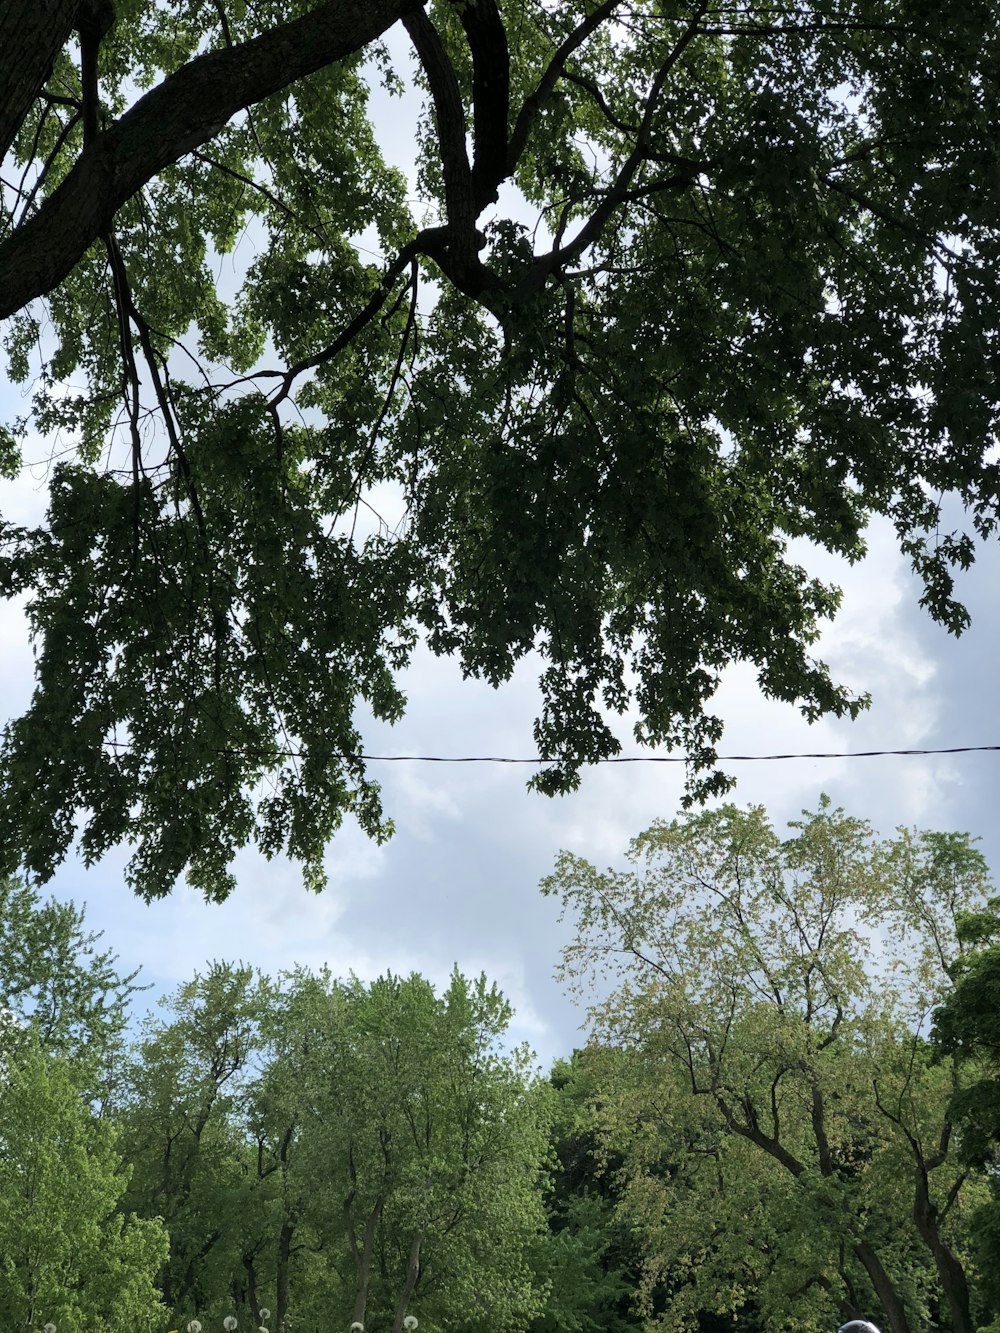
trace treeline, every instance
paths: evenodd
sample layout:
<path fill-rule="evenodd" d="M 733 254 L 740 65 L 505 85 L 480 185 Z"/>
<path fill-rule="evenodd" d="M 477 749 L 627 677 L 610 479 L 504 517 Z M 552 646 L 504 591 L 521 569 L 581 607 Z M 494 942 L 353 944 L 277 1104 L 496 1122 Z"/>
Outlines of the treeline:
<path fill-rule="evenodd" d="M 59 1333 L 224 1327 L 300 1333 L 463 1330 L 497 1333 L 763 1333 L 763 1329 L 831 1330 L 849 1317 L 872 1317 L 890 1333 L 967 1333 L 999 1325 L 997 1142 L 1000 1137 L 1000 953 L 997 908 L 983 859 L 966 836 L 902 831 L 889 841 L 825 802 L 779 838 L 761 809 L 725 808 L 654 826 L 632 843 L 625 870 L 602 871 L 565 852 L 544 887 L 560 897 L 573 930 L 562 961 L 565 979 L 590 1005 L 590 1043 L 542 1077 L 529 1051 L 506 1040 L 512 1010 L 494 985 L 456 973 L 441 993 L 420 976 L 341 980 L 300 969 L 271 979 L 247 967 L 218 963 L 180 987 L 136 1035 L 128 1026 L 138 979 L 122 974 L 74 908 L 46 901 L 15 880 L 0 885 L 2 1021 L 0 1048 L 0 1333 L 54 1324 Z"/>

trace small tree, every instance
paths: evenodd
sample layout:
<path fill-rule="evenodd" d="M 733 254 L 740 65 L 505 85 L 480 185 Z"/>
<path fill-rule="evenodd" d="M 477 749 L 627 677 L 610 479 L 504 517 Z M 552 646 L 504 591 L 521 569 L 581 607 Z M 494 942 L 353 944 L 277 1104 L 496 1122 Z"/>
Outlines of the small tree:
<path fill-rule="evenodd" d="M 128 1171 L 117 1148 L 116 1134 L 106 1118 L 97 1118 L 88 1105 L 87 1088 L 79 1081 L 80 1066 L 45 1052 L 36 1033 L 28 1029 L 5 1039 L 0 1090 L 0 1300 L 4 1328 L 38 1327 L 52 1321 L 62 1333 L 89 1333 L 97 1326 L 111 1333 L 132 1333 L 158 1326 L 166 1315 L 155 1282 L 167 1250 L 167 1236 L 159 1221 L 123 1217 L 119 1209 Z"/>

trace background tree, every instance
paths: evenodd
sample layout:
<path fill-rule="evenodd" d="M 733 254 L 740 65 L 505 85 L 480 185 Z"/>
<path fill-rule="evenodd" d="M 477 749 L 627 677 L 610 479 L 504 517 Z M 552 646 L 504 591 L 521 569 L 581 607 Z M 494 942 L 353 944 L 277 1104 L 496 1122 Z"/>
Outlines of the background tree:
<path fill-rule="evenodd" d="M 167 1250 L 167 1236 L 159 1222 L 121 1215 L 120 1201 L 128 1177 L 110 1123 L 91 1112 L 77 1067 L 62 1057 L 45 1054 L 35 1032 L 23 1033 L 12 1051 L 5 1041 L 0 1088 L 0 1302 L 4 1329 L 39 1327 L 50 1322 L 67 1333 L 85 1333 L 96 1327 L 119 1333 L 158 1328 L 165 1316 L 155 1278 Z"/>
<path fill-rule="evenodd" d="M 178 990 L 171 1018 L 154 1021 L 136 1053 L 121 1110 L 122 1140 L 135 1163 L 127 1204 L 146 1215 L 164 1217 L 172 1247 L 160 1281 L 174 1319 L 219 1320 L 232 1311 L 259 1324 L 261 1306 L 272 1311 L 268 1327 L 307 1329 L 356 1322 L 398 1333 L 412 1304 L 436 1327 L 514 1330 L 541 1307 L 545 1287 L 530 1265 L 545 1223 L 540 1179 L 548 1142 L 547 1098 L 531 1076 L 527 1053 L 502 1049 L 511 1010 L 496 989 L 455 975 L 440 998 L 425 979 L 386 977 L 369 987 L 300 970 L 276 983 L 255 977 L 250 970 L 222 965 Z"/>
<path fill-rule="evenodd" d="M 619 1150 L 631 1138 L 627 1208 L 646 1233 L 648 1309 L 659 1300 L 663 1327 L 684 1327 L 703 1309 L 734 1315 L 750 1292 L 767 1321 L 795 1318 L 812 1325 L 882 1307 L 878 1319 L 898 1333 L 930 1324 L 971 1333 L 973 1327 L 962 1221 L 969 1175 L 953 1150 L 950 1105 L 958 1072 L 952 1062 L 933 1063 L 921 1032 L 956 959 L 955 916 L 984 901 L 988 881 L 982 859 L 965 837 L 902 832 L 892 843 L 877 842 L 867 825 L 823 804 L 780 842 L 760 809 L 725 808 L 647 830 L 631 846 L 629 871 L 604 873 L 564 852 L 545 888 L 560 895 L 577 931 L 562 964 L 570 985 L 586 988 L 601 976 L 607 998 L 591 1008 L 595 1039 L 633 1052 L 630 1077 L 613 1080 L 605 1131 Z M 892 955 L 880 957 L 880 931 L 891 931 Z"/>
<path fill-rule="evenodd" d="M 500 1045 L 512 1012 L 496 988 L 455 975 L 440 997 L 423 977 L 385 977 L 368 987 L 355 980 L 345 984 L 301 973 L 292 980 L 281 1020 L 279 1055 L 268 1065 L 259 1093 L 261 1109 L 275 1127 L 271 1142 L 283 1144 L 294 1124 L 291 1153 L 282 1164 L 285 1225 L 293 1224 L 326 1253 L 329 1271 L 326 1306 L 343 1309 L 344 1319 L 399 1333 L 411 1307 L 436 1327 L 519 1328 L 541 1305 L 528 1257 L 544 1226 L 540 1176 L 547 1146 L 547 1113 L 542 1090 L 533 1083 L 527 1051 L 504 1051 Z"/>
<path fill-rule="evenodd" d="M 114 952 L 99 948 L 102 933 L 86 930 L 83 912 L 72 904 L 42 899 L 33 885 L 17 878 L 0 878 L 0 918 L 3 944 L 0 950 L 0 1007 L 19 1024 L 30 1025 L 43 1051 L 68 1058 L 78 1066 L 86 1065 L 92 1096 L 104 1101 L 114 1086 L 131 996 L 143 988 L 136 984 L 137 971 L 124 976 L 117 968 Z"/>
<path fill-rule="evenodd" d="M 537 1267 L 547 1287 L 544 1308 L 531 1323 L 532 1333 L 630 1333 L 642 1325 L 634 1306 L 641 1272 L 641 1253 L 630 1228 L 618 1213 L 620 1193 L 615 1187 L 614 1170 L 623 1164 L 618 1156 L 608 1161 L 607 1142 L 592 1126 L 591 1102 L 602 1097 L 601 1063 L 592 1059 L 592 1052 L 574 1052 L 570 1060 L 557 1060 L 549 1077 L 555 1092 L 552 1137 L 554 1160 L 548 1180 L 549 1233 L 538 1249 Z"/>
<path fill-rule="evenodd" d="M 980 1275 L 985 1317 L 992 1317 L 992 1328 L 1000 1321 L 1000 1284 L 993 1259 L 1000 1236 L 1000 1192 L 997 1188 L 996 1165 L 1000 1151 L 1000 934 L 1000 899 L 993 897 L 984 911 L 966 913 L 959 921 L 959 932 L 969 948 L 953 970 L 955 984 L 934 1015 L 934 1036 L 938 1050 L 962 1063 L 964 1074 L 963 1085 L 955 1090 L 950 1108 L 957 1125 L 959 1153 L 971 1168 L 985 1171 L 989 1182 L 989 1196 L 971 1219 L 970 1229 Z"/>
<path fill-rule="evenodd" d="M 158 1325 L 164 1313 L 154 1281 L 166 1252 L 167 1237 L 157 1220 L 137 1221 L 122 1204 L 129 1174 L 107 1104 L 115 1091 L 128 1003 L 136 989 L 135 974 L 123 977 L 110 950 L 97 949 L 99 935 L 86 929 L 83 914 L 72 905 L 41 900 L 32 886 L 16 880 L 0 881 L 0 1014 L 0 1324 L 5 1330 L 54 1323 L 66 1333 L 84 1333 L 97 1326 L 119 1333 Z"/>
<path fill-rule="evenodd" d="M 216 964 L 203 976 L 197 975 L 166 1000 L 165 1014 L 148 1019 L 144 1036 L 132 1052 L 115 1109 L 123 1147 L 133 1168 L 126 1203 L 144 1216 L 162 1218 L 170 1237 L 170 1252 L 158 1276 L 164 1301 L 177 1320 L 226 1316 L 234 1304 L 233 1283 L 241 1278 L 248 1236 L 253 1236 L 259 1208 L 253 1147 L 246 1133 L 246 1097 L 261 1054 L 260 1028 L 273 990 L 248 968 Z"/>
<path fill-rule="evenodd" d="M 230 857 L 246 842 L 301 858 L 314 884 L 325 842 L 349 809 L 375 837 L 389 830 L 361 755 L 356 703 L 393 720 L 405 702 L 396 675 L 420 639 L 496 685 L 532 650 L 542 655 L 538 789 L 572 788 L 582 764 L 619 749 L 608 715 L 637 709 L 637 740 L 686 750 L 695 795 L 721 789 L 711 699 L 727 663 L 752 662 L 764 693 L 818 714 L 854 714 L 864 701 L 833 682 L 810 648 L 838 593 L 802 573 L 786 546 L 796 536 L 855 561 L 869 514 L 887 514 L 920 577 L 928 610 L 956 633 L 967 622 L 951 580 L 997 523 L 994 364 L 998 323 L 997 104 L 1000 20 L 985 0 L 947 9 L 921 0 L 814 0 L 788 13 L 757 3 L 488 0 L 297 0 L 290 4 L 118 4 L 89 3 L 13 1 L 0 14 L 0 147 L 7 146 L 0 227 L 0 308 L 12 377 L 34 381 L 29 417 L 3 427 L 3 468 L 14 475 L 27 430 L 61 441 L 44 524 L 4 528 L 0 586 L 12 597 L 27 591 L 38 648 L 36 696 L 1 745 L 0 841 L 6 861 L 49 876 L 76 834 L 88 860 L 123 841 L 135 845 L 129 879 L 147 897 L 168 892 L 180 873 L 215 898 L 231 890 Z M 368 87 L 406 82 L 381 39 L 398 23 L 413 51 L 425 106 L 416 141 L 419 199 L 381 156 L 368 114 Z M 254 252 L 231 300 L 215 284 L 216 260 L 250 230 Z M 373 486 L 396 488 L 401 518 L 366 530 L 359 508 Z M 964 506 L 966 528 L 942 518 L 948 494 Z"/>

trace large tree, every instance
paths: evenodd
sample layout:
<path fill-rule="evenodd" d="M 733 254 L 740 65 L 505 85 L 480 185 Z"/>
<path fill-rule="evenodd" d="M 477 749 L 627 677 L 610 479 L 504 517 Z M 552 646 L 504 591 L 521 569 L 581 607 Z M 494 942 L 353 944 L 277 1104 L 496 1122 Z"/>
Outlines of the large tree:
<path fill-rule="evenodd" d="M 365 0 L 189 0 L 151 5 L 125 0 L 13 0 L 0 11 L 0 145 L 7 149 L 0 223 L 0 305 L 12 377 L 35 382 L 29 415 L 3 427 L 3 469 L 16 473 L 22 444 L 40 431 L 52 453 L 49 514 L 39 528 L 5 526 L 0 582 L 6 595 L 26 595 L 37 644 L 37 689 L 27 713 L 8 727 L 0 756 L 0 847 L 48 876 L 79 830 L 84 857 L 132 842 L 131 883 L 147 897 L 167 892 L 182 872 L 212 897 L 228 893 L 232 852 L 249 841 L 302 858 L 314 880 L 324 843 L 348 809 L 376 836 L 387 830 L 376 787 L 359 756 L 358 702 L 392 720 L 405 703 L 396 676 L 419 639 L 496 684 L 531 650 L 542 657 L 538 788 L 572 788 L 582 764 L 618 750 L 608 715 L 636 708 L 638 740 L 685 749 L 695 793 L 719 788 L 711 697 L 728 662 L 752 662 L 764 693 L 817 714 L 853 714 L 861 704 L 809 652 L 838 595 L 796 566 L 787 541 L 801 536 L 854 561 L 869 514 L 887 514 L 924 584 L 927 609 L 956 632 L 966 622 L 951 577 L 996 524 L 1000 471 L 992 460 L 998 296 L 997 81 L 1000 21 L 985 0 L 944 8 L 925 0 L 809 0 L 792 7 L 747 0 Z M 384 160 L 366 110 L 370 86 L 410 80 L 403 33 L 426 107 L 415 132 L 419 198 Z M 363 505 L 393 487 L 399 514 L 371 531 Z M 966 508 L 960 529 L 941 518 L 949 493 Z"/>
<path fill-rule="evenodd" d="M 969 1333 L 978 1325 L 971 1300 L 963 1218 L 970 1189 L 968 1168 L 955 1150 L 951 1100 L 961 1075 L 951 1061 L 932 1062 L 923 1035 L 931 1006 L 947 993 L 960 950 L 955 918 L 985 903 L 989 883 L 982 858 L 962 835 L 901 833 L 889 843 L 874 838 L 868 825 L 824 804 L 779 839 L 761 810 L 728 807 L 653 827 L 632 843 L 629 869 L 603 872 L 565 852 L 545 887 L 560 896 L 577 932 L 564 952 L 564 974 L 592 1003 L 593 1036 L 599 1045 L 617 1048 L 599 1085 L 606 1135 L 625 1156 L 629 1192 L 622 1207 L 646 1240 L 646 1295 L 664 1330 L 690 1327 L 699 1310 L 734 1316 L 749 1298 L 769 1323 L 791 1319 L 805 1328 L 872 1313 L 895 1333 L 938 1327 Z"/>
<path fill-rule="evenodd" d="M 171 1019 L 152 1021 L 132 1063 L 119 1111 L 122 1144 L 135 1166 L 126 1203 L 142 1216 L 162 1218 L 170 1235 L 170 1255 L 160 1274 L 164 1299 L 178 1327 L 195 1316 L 216 1323 L 231 1312 L 259 1327 L 262 1307 L 269 1308 L 273 1330 L 347 1327 L 351 1322 L 398 1333 L 413 1310 L 438 1328 L 517 1330 L 544 1305 L 545 1285 L 529 1264 L 545 1230 L 542 1185 L 549 1119 L 545 1088 L 532 1077 L 527 1051 L 502 1049 L 511 1010 L 496 988 L 455 974 L 441 996 L 420 976 L 341 983 L 300 970 L 276 983 L 254 977 L 250 969 L 220 965 L 177 990 Z"/>

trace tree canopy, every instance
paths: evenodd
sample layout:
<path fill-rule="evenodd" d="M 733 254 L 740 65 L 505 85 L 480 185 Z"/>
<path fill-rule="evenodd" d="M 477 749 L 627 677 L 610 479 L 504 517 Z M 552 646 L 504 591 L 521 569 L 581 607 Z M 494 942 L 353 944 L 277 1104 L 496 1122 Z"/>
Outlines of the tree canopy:
<path fill-rule="evenodd" d="M 376 837 L 390 827 L 361 756 L 360 708 L 391 721 L 405 706 L 398 676 L 419 641 L 497 685 L 533 650 L 542 656 L 538 789 L 571 789 L 582 765 L 619 749 L 611 717 L 633 710 L 637 740 L 684 750 L 694 797 L 722 789 L 712 697 L 728 663 L 752 663 L 764 693 L 817 715 L 853 715 L 865 701 L 834 682 L 811 648 L 839 595 L 802 570 L 789 541 L 802 537 L 850 561 L 862 556 L 867 517 L 886 514 L 920 577 L 928 611 L 955 632 L 966 622 L 952 579 L 996 527 L 1000 469 L 992 459 L 1000 269 L 997 150 L 1000 20 L 986 0 L 809 0 L 792 7 L 747 0 L 282 0 L 178 0 L 10 0 L 0 14 L 0 146 L 5 152 L 0 220 L 0 310 L 11 377 L 32 385 L 27 413 L 2 425 L 2 469 L 11 476 L 42 447 L 51 457 L 48 515 L 39 526 L 3 524 L 0 588 L 27 601 L 36 644 L 36 694 L 0 749 L 0 841 L 5 859 L 49 876 L 78 833 L 84 858 L 130 843 L 130 883 L 148 898 L 168 892 L 181 873 L 213 898 L 230 892 L 232 854 L 248 842 L 301 859 L 316 884 L 323 847 L 347 811 Z M 369 110 L 372 89 L 416 82 L 424 101 L 413 135 L 418 194 L 385 159 Z M 364 517 L 375 494 L 393 494 L 394 514 L 373 526 Z M 948 496 L 965 510 L 957 529 L 942 516 Z"/>
<path fill-rule="evenodd" d="M 605 1071 L 596 1078 L 604 1136 L 626 1157 L 624 1210 L 645 1238 L 645 1312 L 665 1330 L 692 1329 L 705 1309 L 737 1319 L 748 1300 L 767 1326 L 823 1326 L 876 1313 L 879 1325 L 907 1333 L 941 1322 L 956 1333 L 972 1333 L 994 1311 L 973 1310 L 967 1217 L 987 1200 L 982 1180 L 973 1183 L 954 1142 L 953 1096 L 972 1076 L 947 1059 L 932 1060 L 925 1034 L 930 1008 L 948 995 L 963 949 L 956 927 L 964 914 L 983 910 L 990 887 L 983 859 L 965 836 L 902 831 L 888 842 L 826 801 L 778 838 L 762 809 L 723 808 L 649 828 L 630 847 L 628 870 L 603 872 L 565 852 L 544 887 L 560 896 L 576 934 L 564 950 L 563 975 L 589 999 L 593 1037 Z"/>
<path fill-rule="evenodd" d="M 160 1273 L 163 1299 L 179 1326 L 196 1315 L 217 1324 L 230 1311 L 259 1327 L 262 1307 L 270 1309 L 273 1330 L 359 1325 L 400 1333 L 414 1306 L 434 1329 L 515 1330 L 544 1306 L 545 1286 L 530 1266 L 546 1224 L 541 1188 L 547 1151 L 549 1106 L 523 1052 L 502 1047 L 512 1010 L 494 986 L 455 974 L 440 997 L 424 978 L 384 976 L 369 986 L 299 971 L 277 982 L 222 964 L 180 988 L 172 1000 L 173 1021 L 153 1020 L 128 1069 L 117 1111 L 123 1147 L 134 1166 L 125 1204 L 141 1215 L 162 1218 L 170 1234 L 170 1254 Z"/>
<path fill-rule="evenodd" d="M 139 1028 L 126 1009 L 137 987 L 116 975 L 111 954 L 96 955 L 79 913 L 53 955 L 70 968 L 55 1027 L 45 997 L 51 958 L 9 968 L 0 1042 L 0 1327 L 127 1331 L 193 1325 L 306 1333 L 358 1325 L 375 1333 L 639 1333 L 828 1333 L 835 1322 L 864 1313 L 895 1333 L 969 1333 L 998 1328 L 996 1122 L 980 1093 L 993 1078 L 996 1022 L 975 1000 L 991 930 L 982 861 L 964 836 L 908 833 L 883 844 L 863 824 L 823 806 L 780 842 L 760 810 L 722 810 L 657 826 L 635 842 L 630 869 L 603 873 L 563 855 L 552 882 L 580 927 L 566 964 L 581 979 L 591 964 L 620 966 L 622 985 L 592 992 L 594 1025 L 589 1045 L 539 1079 L 530 1051 L 509 1046 L 510 1007 L 494 985 L 454 973 L 438 988 L 418 975 L 339 980 L 300 968 L 271 979 L 246 966 L 217 963 L 182 983 Z M 49 910 L 27 891 L 4 922 L 4 952 L 22 960 Z M 929 1047 L 916 1026 L 939 999 L 939 1042 L 961 1038 L 960 1058 Z M 115 1052 L 114 1077 L 94 1094 L 94 1068 Z M 882 950 L 883 932 L 906 944 L 903 968 Z M 121 1057 L 123 1015 L 132 1040 Z M 104 994 L 115 1023 L 92 1000 Z"/>

